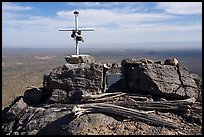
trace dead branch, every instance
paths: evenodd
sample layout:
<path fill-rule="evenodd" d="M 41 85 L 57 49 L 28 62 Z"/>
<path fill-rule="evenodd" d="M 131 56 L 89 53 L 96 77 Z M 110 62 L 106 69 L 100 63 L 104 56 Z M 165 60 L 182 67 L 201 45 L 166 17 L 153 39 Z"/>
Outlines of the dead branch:
<path fill-rule="evenodd" d="M 82 103 L 97 103 L 108 102 L 112 102 L 112 104 L 118 105 L 126 107 L 134 108 L 144 110 L 156 110 L 175 111 L 186 111 L 191 108 L 190 104 L 191 105 L 196 102 L 195 98 L 191 98 L 182 100 L 178 100 L 168 101 L 167 100 L 163 101 L 154 101 L 147 95 L 141 95 L 130 93 L 114 92 L 116 93 L 105 93 L 98 95 L 89 95 L 83 96 Z M 116 100 L 117 98 L 117 101 L 113 101 Z"/>
<path fill-rule="evenodd" d="M 82 95 L 83 99 L 82 100 L 83 103 L 93 102 L 97 103 L 95 102 L 102 102 L 109 101 L 113 100 L 118 97 L 118 98 L 120 97 L 127 98 L 131 98 L 135 100 L 147 101 L 150 100 L 148 96 L 136 94 L 126 93 L 118 92 L 114 92 L 112 93 L 105 93 L 98 95 L 89 95 L 91 94 Z"/>
<path fill-rule="evenodd" d="M 178 128 L 172 123 L 168 122 L 163 119 L 162 119 L 155 115 L 145 113 L 141 111 L 134 109 L 124 107 L 111 104 L 105 103 L 91 103 L 89 104 L 84 104 L 76 105 L 73 109 L 72 111 L 79 117 L 81 115 L 88 113 L 92 113 L 94 112 L 114 114 L 122 116 L 129 118 L 131 118 L 141 120 L 145 122 L 147 122 L 151 124 L 161 125 L 166 126 L 173 128 Z"/>

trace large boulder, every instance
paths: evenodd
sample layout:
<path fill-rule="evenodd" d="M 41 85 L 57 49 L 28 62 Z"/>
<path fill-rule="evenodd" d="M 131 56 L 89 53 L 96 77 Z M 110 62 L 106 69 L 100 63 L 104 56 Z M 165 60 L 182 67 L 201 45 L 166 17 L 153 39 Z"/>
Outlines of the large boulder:
<path fill-rule="evenodd" d="M 88 64 L 90 63 L 69 64 L 68 63 L 64 65 L 57 68 L 53 69 L 47 77 L 47 86 L 52 89 L 62 89 L 68 91 L 66 92 L 73 91 L 85 91 L 88 93 L 93 94 L 97 94 L 102 93 L 103 85 L 103 65 L 100 63 L 94 63 Z"/>
<path fill-rule="evenodd" d="M 23 101 L 27 104 L 29 105 L 33 105 L 44 102 L 45 101 L 51 96 L 53 91 L 50 89 L 48 89 L 44 87 L 39 87 L 41 88 L 35 87 L 28 87 L 24 93 L 23 97 Z"/>
<path fill-rule="evenodd" d="M 42 90 L 38 88 L 28 88 L 24 93 L 24 97 L 23 95 L 24 103 L 25 101 L 28 105 L 37 104 L 42 98 Z"/>
<path fill-rule="evenodd" d="M 121 62 L 122 67 L 123 66 L 122 70 L 123 76 L 123 86 L 125 90 L 136 92 L 147 92 L 154 95 L 163 95 L 170 98 L 178 99 L 182 99 L 192 97 L 196 97 L 194 98 L 199 99 L 202 91 L 202 80 L 200 80 L 198 76 L 190 74 L 189 73 L 186 67 L 186 66 L 180 64 L 172 65 L 167 65 L 161 64 L 161 62 L 151 62 L 146 59 L 126 59 Z"/>

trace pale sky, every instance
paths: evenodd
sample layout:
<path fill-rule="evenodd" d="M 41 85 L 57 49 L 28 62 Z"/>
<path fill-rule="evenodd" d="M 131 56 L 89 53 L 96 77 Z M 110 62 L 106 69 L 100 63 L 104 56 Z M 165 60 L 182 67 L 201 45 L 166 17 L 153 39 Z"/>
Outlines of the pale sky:
<path fill-rule="evenodd" d="M 82 43 L 80 41 L 80 46 L 93 47 L 101 46 L 105 48 L 113 47 L 117 48 L 124 47 L 139 47 L 141 43 L 147 43 L 144 48 L 148 48 L 152 43 L 167 43 L 167 46 L 174 47 L 180 46 L 187 49 L 189 45 L 198 48 L 202 48 L 202 2 L 2 2 L 2 47 L 34 47 L 38 48 L 45 47 L 50 47 L 54 48 L 61 47 L 74 47 L 75 45 L 74 41 L 70 36 L 72 32 L 62 32 L 57 30 L 60 28 L 74 28 L 74 16 L 73 12 L 76 10 L 79 11 L 79 27 L 92 27 L 96 30 L 92 32 L 81 32 L 86 42 Z M 171 45 L 170 43 L 190 43 L 192 44 Z"/>

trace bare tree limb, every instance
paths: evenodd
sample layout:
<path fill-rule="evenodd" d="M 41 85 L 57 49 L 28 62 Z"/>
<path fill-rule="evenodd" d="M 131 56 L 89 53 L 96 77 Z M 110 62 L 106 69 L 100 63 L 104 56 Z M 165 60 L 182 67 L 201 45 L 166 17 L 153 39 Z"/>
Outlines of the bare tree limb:
<path fill-rule="evenodd" d="M 163 119 L 162 119 L 155 115 L 145 113 L 141 111 L 134 109 L 124 107 L 111 104 L 105 103 L 91 103 L 89 104 L 84 104 L 76 105 L 73 109 L 72 111 L 78 116 L 88 113 L 98 112 L 102 113 L 106 113 L 118 115 L 123 116 L 129 118 L 131 118 L 141 120 L 148 123 L 152 124 L 161 125 L 173 128 L 179 128 L 173 125 L 175 124 L 166 121 Z"/>

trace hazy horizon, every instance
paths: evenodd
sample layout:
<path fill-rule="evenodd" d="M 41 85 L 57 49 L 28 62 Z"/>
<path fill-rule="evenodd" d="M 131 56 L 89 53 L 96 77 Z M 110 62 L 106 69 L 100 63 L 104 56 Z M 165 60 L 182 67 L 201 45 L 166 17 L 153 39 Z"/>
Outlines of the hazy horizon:
<path fill-rule="evenodd" d="M 120 62 L 124 59 L 131 58 L 146 58 L 154 60 L 158 60 L 163 61 L 168 58 L 176 57 L 182 64 L 186 64 L 189 69 L 192 72 L 196 72 L 202 79 L 202 49 L 148 49 L 142 49 L 126 47 L 122 48 L 115 48 L 111 47 L 107 48 L 100 47 L 102 48 L 91 48 L 83 47 L 81 48 L 80 49 L 80 54 L 88 54 L 96 58 L 96 60 L 104 62 Z M 26 47 L 28 48 L 2 48 L 2 60 L 4 64 L 2 64 L 2 66 L 7 64 L 10 59 L 12 58 L 16 60 L 14 64 L 19 62 L 16 62 L 18 59 L 20 63 L 25 61 L 27 61 L 25 60 L 32 61 L 28 63 L 36 63 L 35 58 L 39 58 L 38 57 L 42 58 L 47 57 L 51 59 L 47 60 L 43 60 L 48 63 L 50 60 L 52 63 L 52 60 L 56 62 L 56 58 L 58 60 L 57 62 L 65 63 L 64 57 L 70 55 L 75 54 L 75 48 L 73 47 L 69 48 L 71 47 L 59 48 L 60 47 L 52 48 L 32 48 Z"/>
<path fill-rule="evenodd" d="M 130 44 L 126 43 L 122 44 L 99 44 L 81 45 L 78 47 L 81 49 L 86 49 L 103 50 L 109 49 L 122 50 L 128 49 L 131 50 L 187 50 L 189 49 L 202 50 L 202 43 L 196 42 L 158 42 L 160 43 L 156 42 L 158 43 L 140 43 Z M 75 46 L 74 43 L 72 44 L 62 46 L 58 45 L 51 47 L 44 45 L 46 46 L 26 46 L 28 45 L 22 46 L 17 46 L 19 47 L 12 46 L 8 46 L 2 45 L 2 48 L 33 48 L 33 49 L 37 48 L 41 49 L 45 48 L 50 49 L 66 48 L 75 50 Z"/>

